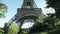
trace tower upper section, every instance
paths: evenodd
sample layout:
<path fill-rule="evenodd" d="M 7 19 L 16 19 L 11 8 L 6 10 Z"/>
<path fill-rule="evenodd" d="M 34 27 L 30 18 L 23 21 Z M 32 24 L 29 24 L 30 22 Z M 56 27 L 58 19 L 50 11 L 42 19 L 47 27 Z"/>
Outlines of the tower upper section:
<path fill-rule="evenodd" d="M 24 0 L 21 8 L 37 8 L 36 4 L 35 4 L 34 0 Z"/>

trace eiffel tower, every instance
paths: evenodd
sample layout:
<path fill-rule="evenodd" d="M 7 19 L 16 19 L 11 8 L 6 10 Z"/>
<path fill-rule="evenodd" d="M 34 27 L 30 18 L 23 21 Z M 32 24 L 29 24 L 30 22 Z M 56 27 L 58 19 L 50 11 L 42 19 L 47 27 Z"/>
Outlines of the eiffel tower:
<path fill-rule="evenodd" d="M 35 23 L 38 18 L 38 17 L 43 15 L 41 8 L 38 8 L 34 1 L 35 0 L 23 0 L 23 4 L 22 4 L 21 8 L 18 8 L 17 11 L 16 15 L 9 21 L 9 27 L 13 21 L 17 21 L 16 22 L 18 25 L 21 30 L 22 25 L 25 23 L 27 22 L 25 21 L 30 22 L 34 22 Z"/>

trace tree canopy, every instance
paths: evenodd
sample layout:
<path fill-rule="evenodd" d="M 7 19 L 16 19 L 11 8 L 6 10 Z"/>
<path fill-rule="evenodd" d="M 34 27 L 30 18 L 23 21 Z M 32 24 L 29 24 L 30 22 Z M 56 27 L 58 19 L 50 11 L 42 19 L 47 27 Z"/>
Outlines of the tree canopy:
<path fill-rule="evenodd" d="M 6 4 L 2 3 L 0 3 L 0 19 L 2 17 L 6 17 L 5 14 L 7 12 L 8 8 Z"/>
<path fill-rule="evenodd" d="M 11 26 L 10 26 L 8 34 L 17 34 L 19 32 L 19 28 L 16 23 L 15 21 L 13 22 L 12 22 Z"/>

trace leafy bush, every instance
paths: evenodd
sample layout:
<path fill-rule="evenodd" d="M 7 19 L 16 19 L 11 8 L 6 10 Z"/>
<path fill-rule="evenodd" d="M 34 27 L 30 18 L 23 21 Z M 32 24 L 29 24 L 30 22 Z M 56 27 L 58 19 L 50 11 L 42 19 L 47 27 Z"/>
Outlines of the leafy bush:
<path fill-rule="evenodd" d="M 19 31 L 19 29 L 17 25 L 16 26 L 16 22 L 12 22 L 11 26 L 10 26 L 8 34 L 17 34 Z"/>

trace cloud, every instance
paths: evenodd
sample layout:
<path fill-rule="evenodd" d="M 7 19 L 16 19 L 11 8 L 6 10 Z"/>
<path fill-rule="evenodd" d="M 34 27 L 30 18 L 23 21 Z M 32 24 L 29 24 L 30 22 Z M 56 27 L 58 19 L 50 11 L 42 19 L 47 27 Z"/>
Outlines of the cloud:
<path fill-rule="evenodd" d="M 49 13 L 55 13 L 55 12 L 54 8 L 50 8 L 52 7 L 48 8 L 42 8 L 42 12 L 46 15 Z"/>

